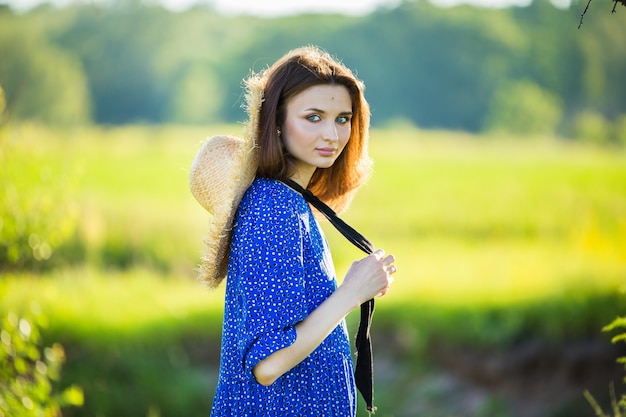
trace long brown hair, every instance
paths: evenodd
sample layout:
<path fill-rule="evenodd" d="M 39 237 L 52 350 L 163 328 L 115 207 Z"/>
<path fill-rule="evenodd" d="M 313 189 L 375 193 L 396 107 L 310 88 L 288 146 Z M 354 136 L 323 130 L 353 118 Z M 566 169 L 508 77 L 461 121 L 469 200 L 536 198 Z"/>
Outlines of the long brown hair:
<path fill-rule="evenodd" d="M 328 168 L 317 168 L 308 185 L 308 189 L 339 213 L 347 209 L 358 187 L 366 181 L 371 171 L 371 162 L 367 151 L 370 117 L 369 105 L 365 99 L 363 83 L 355 77 L 351 71 L 324 51 L 316 47 L 308 46 L 290 51 L 264 72 L 250 77 L 263 83 L 263 100 L 259 111 L 258 124 L 256 128 L 256 141 L 259 148 L 259 165 L 257 171 L 258 176 L 282 180 L 290 177 L 294 171 L 294 162 L 291 156 L 284 153 L 280 137 L 277 130 L 284 122 L 286 115 L 286 105 L 288 100 L 310 87 L 325 84 L 346 86 L 351 98 L 352 106 L 351 134 L 348 143 L 333 165 Z"/>

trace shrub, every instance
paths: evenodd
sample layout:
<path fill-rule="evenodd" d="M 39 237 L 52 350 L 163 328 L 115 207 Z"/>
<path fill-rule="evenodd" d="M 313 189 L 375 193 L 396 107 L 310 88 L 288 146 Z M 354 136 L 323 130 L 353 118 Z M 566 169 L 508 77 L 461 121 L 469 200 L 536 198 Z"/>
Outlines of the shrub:
<path fill-rule="evenodd" d="M 61 158 L 53 158 L 44 140 L 32 141 L 33 132 L 27 126 L 17 131 L 7 128 L 0 128 L 0 189 L 4 192 L 0 192 L 0 270 L 41 268 L 50 262 L 55 250 L 74 235 L 79 215 L 78 207 L 73 198 L 77 177 L 73 163 L 68 156 Z"/>
<path fill-rule="evenodd" d="M 0 333 L 0 417 L 28 417 L 32 416 L 53 417 L 61 416 L 61 408 L 67 406 L 81 406 L 83 402 L 83 394 L 81 388 L 72 386 L 56 394 L 53 389 L 53 382 L 59 380 L 61 370 L 65 357 L 63 347 L 57 343 L 43 349 L 43 355 L 40 350 L 41 337 L 37 325 L 42 323 L 41 319 L 30 320 L 26 318 L 20 318 L 13 313 L 9 313 L 2 323 L 2 329 Z"/>
<path fill-rule="evenodd" d="M 624 328 L 623 332 L 617 335 L 612 338 L 612 343 L 626 342 L 626 316 L 617 318 L 612 322 L 603 328 L 603 331 L 612 331 L 620 328 Z M 613 417 L 622 417 L 626 416 L 626 394 L 623 394 L 619 400 L 616 398 L 614 388 L 612 385 L 611 387 L 612 410 L 614 414 Z M 592 406 L 598 417 L 609 417 L 602 409 L 588 391 L 585 391 L 585 396 Z M 623 364 L 626 372 L 626 356 L 617 359 L 617 362 Z M 626 382 L 626 375 L 624 378 L 624 382 Z"/>

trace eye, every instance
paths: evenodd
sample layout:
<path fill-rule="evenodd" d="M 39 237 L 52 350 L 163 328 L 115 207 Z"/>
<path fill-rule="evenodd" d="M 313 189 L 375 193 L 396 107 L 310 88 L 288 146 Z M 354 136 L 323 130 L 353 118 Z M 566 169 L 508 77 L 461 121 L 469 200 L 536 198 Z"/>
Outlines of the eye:
<path fill-rule="evenodd" d="M 317 122 L 321 120 L 321 117 L 317 114 L 313 114 L 308 116 L 307 115 L 307 120 L 311 121 L 312 122 Z"/>
<path fill-rule="evenodd" d="M 344 125 L 343 124 L 349 123 L 351 119 L 350 118 L 349 116 L 340 116 L 336 119 L 337 123 Z"/>

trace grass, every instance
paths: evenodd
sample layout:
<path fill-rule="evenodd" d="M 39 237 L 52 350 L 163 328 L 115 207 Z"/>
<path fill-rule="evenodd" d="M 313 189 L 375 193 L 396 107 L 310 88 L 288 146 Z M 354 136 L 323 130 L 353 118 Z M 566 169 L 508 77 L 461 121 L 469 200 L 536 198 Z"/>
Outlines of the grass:
<path fill-rule="evenodd" d="M 2 286 L 3 310 L 19 311 L 26 307 L 50 313 L 51 328 L 59 332 L 71 329 L 72 338 L 99 346 L 104 345 L 115 345 L 129 341 L 151 340 L 156 332 L 166 335 L 187 331 L 210 334 L 214 338 L 220 331 L 223 291 L 210 291 L 197 282 L 183 279 L 165 279 L 156 277 L 153 271 L 142 269 L 133 269 L 126 271 L 103 271 L 86 268 L 78 268 L 48 273 L 43 277 L 27 273 L 5 275 Z M 172 326 L 170 330 L 159 329 L 159 326 Z M 204 322 L 200 323 L 194 317 L 202 317 Z"/>
<path fill-rule="evenodd" d="M 456 303 L 490 302 L 504 304 L 555 295 L 569 287 L 577 287 L 593 277 L 585 286 L 607 290 L 625 281 L 626 272 L 626 159 L 623 152 L 617 153 L 565 143 L 496 141 L 460 135 L 401 131 L 402 139 L 386 132 L 373 132 L 372 150 L 377 162 L 377 173 L 357 198 L 347 218 L 381 247 L 397 254 L 400 271 L 394 286 L 398 299 L 418 297 L 436 302 Z"/>
<path fill-rule="evenodd" d="M 206 414 L 215 380 L 221 322 L 223 289 L 210 293 L 196 282 L 194 273 L 208 216 L 193 199 L 187 187 L 187 170 L 203 137 L 216 133 L 240 134 L 240 126 L 184 127 L 138 126 L 57 130 L 24 124 L 0 131 L 0 213 L 0 262 L 0 312 L 40 309 L 49 318 L 46 341 L 62 341 L 68 351 L 65 379 L 85 386 L 85 408 L 68 411 L 68 415 L 135 416 L 173 416 Z M 404 341 L 404 360 L 424 365 L 427 343 L 435 338 L 466 346 L 504 348 L 522 340 L 541 338 L 563 343 L 576 338 L 600 337 L 601 327 L 626 310 L 624 287 L 626 280 L 626 154 L 623 149 L 597 148 L 560 140 L 480 137 L 451 132 L 429 132 L 408 128 L 371 131 L 371 149 L 377 171 L 343 217 L 377 245 L 396 255 L 399 269 L 391 293 L 378 301 L 373 333 L 378 355 L 389 353 L 387 336 Z M 353 260 L 363 256 L 328 225 L 324 224 L 340 279 Z M 380 398 L 393 405 L 393 388 L 380 387 Z M 18 253 L 18 262 L 7 263 L 6 254 Z M 353 313 L 348 324 L 354 330 L 357 318 Z"/>
<path fill-rule="evenodd" d="M 84 407 L 64 409 L 64 416 L 206 416 L 215 387 L 219 353 L 223 294 L 218 291 L 210 292 L 198 283 L 187 279 L 163 278 L 151 270 L 132 268 L 126 271 L 109 271 L 83 267 L 50 272 L 43 276 L 27 273 L 8 274 L 0 284 L 0 296 L 3 311 L 18 311 L 28 316 L 31 311 L 42 311 L 48 321 L 44 334 L 46 346 L 59 341 L 65 348 L 68 360 L 63 370 L 62 386 L 76 384 L 85 391 Z"/>

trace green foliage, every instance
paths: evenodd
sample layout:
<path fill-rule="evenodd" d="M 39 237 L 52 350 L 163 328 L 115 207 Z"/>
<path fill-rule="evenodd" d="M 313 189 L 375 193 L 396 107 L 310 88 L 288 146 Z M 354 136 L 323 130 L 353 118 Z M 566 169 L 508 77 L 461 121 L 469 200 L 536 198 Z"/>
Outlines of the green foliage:
<path fill-rule="evenodd" d="M 364 80 L 373 110 L 373 123 L 378 126 L 402 117 L 421 127 L 476 131 L 494 126 L 525 135 L 529 131 L 552 131 L 560 118 L 559 135 L 575 121 L 582 105 L 612 121 L 626 105 L 626 84 L 618 82 L 626 71 L 626 48 L 622 38 L 620 17 L 597 13 L 577 32 L 571 10 L 557 9 L 548 0 L 537 0 L 527 7 L 504 9 L 485 9 L 466 6 L 439 8 L 427 2 L 408 0 L 361 17 L 317 14 L 265 19 L 252 16 L 222 16 L 206 5 L 180 13 L 126 1 L 97 5 L 74 5 L 63 8 L 44 7 L 19 15 L 7 10 L 0 15 L 0 47 L 7 58 L 0 63 L 0 82 L 6 91 L 8 112 L 14 120 L 42 120 L 48 123 L 68 123 L 90 120 L 103 124 L 124 124 L 132 122 L 202 124 L 218 121 L 233 122 L 242 120 L 241 81 L 251 70 L 260 71 L 289 49 L 309 43 L 318 44 L 340 58 Z M 519 79 L 533 87 L 507 87 L 512 95 L 522 90 L 519 104 L 498 87 L 520 83 Z M 502 113 L 520 111 L 519 120 Z"/>
<path fill-rule="evenodd" d="M 622 317 L 619 317 L 614 320 L 608 325 L 603 328 L 603 331 L 610 332 L 616 330 L 622 330 L 619 334 L 614 336 L 611 341 L 613 343 L 626 342 L 626 316 Z M 622 411 L 623 415 L 626 415 L 626 394 L 623 394 L 618 404 Z M 624 364 L 624 369 L 626 373 L 626 356 L 618 358 L 618 363 Z M 626 374 L 622 382 L 626 383 Z"/>
<path fill-rule="evenodd" d="M 610 392 L 611 398 L 612 416 L 605 414 L 601 407 L 589 391 L 585 391 L 585 396 L 591 405 L 598 417 L 621 417 L 626 416 L 626 394 L 622 394 L 620 399 L 616 398 L 614 386 L 611 383 Z M 613 343 L 626 342 L 626 316 L 615 318 L 611 323 L 603 327 L 603 332 L 610 332 L 616 330 L 623 330 L 620 334 L 614 336 L 611 341 Z M 626 357 L 621 357 L 617 359 L 618 363 L 624 364 L 624 369 L 626 372 Z M 625 375 L 623 382 L 626 382 L 626 377 Z"/>
<path fill-rule="evenodd" d="M 581 57 L 580 64 L 584 70 L 579 85 L 585 97 L 584 103 L 608 119 L 612 119 L 623 107 L 624 90 L 620 87 L 620 79 L 626 70 L 626 63 L 623 57 L 626 52 L 626 46 L 623 40 L 623 32 L 618 29 L 624 27 L 624 16 L 602 12 L 602 7 L 598 3 L 596 12 L 591 18 L 587 17 L 583 27 L 589 25 L 588 28 L 595 34 L 591 36 L 582 36 L 584 32 L 577 36 Z"/>
<path fill-rule="evenodd" d="M 366 83 L 368 98 L 374 107 L 373 120 L 376 125 L 397 118 L 406 118 L 423 128 L 442 127 L 475 131 L 480 129 L 492 94 L 497 85 L 512 74 L 525 45 L 523 33 L 506 11 L 491 11 L 487 14 L 472 8 L 439 9 L 426 2 L 406 2 L 397 8 L 371 15 L 362 24 L 349 27 L 338 34 L 339 38 L 351 40 L 345 44 L 327 41 L 331 51 L 344 59 L 347 64 L 355 68 Z"/>
<path fill-rule="evenodd" d="M 70 125 L 88 122 L 91 118 L 89 96 L 85 75 L 75 54 L 46 41 L 40 32 L 41 28 L 34 25 L 26 18 L 9 19 L 7 15 L 0 15 L 0 49 L 2 53 L 0 64 L 0 83 L 4 88 L 7 116 L 12 120 L 28 120 L 42 122 L 53 125 Z"/>
<path fill-rule="evenodd" d="M 77 177 L 71 158 L 64 150 L 60 159 L 51 159 L 48 153 L 51 144 L 43 141 L 32 142 L 27 127 L 21 130 L 28 137 L 20 137 L 15 130 L 8 127 L 0 130 L 0 207 L 0 270 L 19 268 L 33 268 L 42 267 L 49 263 L 55 251 L 74 234 L 78 217 L 78 208 L 72 194 Z"/>
<path fill-rule="evenodd" d="M 617 117 L 614 125 L 615 133 L 615 141 L 623 146 L 626 146 L 626 114 L 622 114 Z"/>
<path fill-rule="evenodd" d="M 540 86 L 528 81 L 519 81 L 506 84 L 493 95 L 486 121 L 486 130 L 491 131 L 530 136 L 535 135 L 555 135 L 562 117 L 562 107 L 557 96 L 544 90 Z"/>
<path fill-rule="evenodd" d="M 36 301 L 51 320 L 46 336 L 47 340 L 60 340 L 72 353 L 64 366 L 62 384 L 77 384 L 85 391 L 85 404 L 81 408 L 64 410 L 64 416 L 144 416 L 150 409 L 164 417 L 198 416 L 206 415 L 215 388 L 222 313 L 223 287 L 214 292 L 204 291 L 196 281 L 172 278 L 166 279 L 149 271 L 139 269 L 117 272 L 81 268 L 48 273 L 44 277 L 27 273 L 15 274 L 0 282 L 0 311 Z M 564 333 L 568 339 L 576 335 L 590 336 L 575 327 L 597 328 L 597 322 L 607 322 L 618 306 L 610 294 L 595 294 L 577 287 L 565 295 L 554 295 L 528 303 L 509 303 L 505 306 L 491 307 L 470 299 L 454 303 L 422 296 L 415 290 L 409 303 L 393 298 L 380 298 L 372 331 L 377 355 L 383 362 L 397 347 L 388 339 L 401 340 L 400 366 L 409 374 L 433 365 L 426 353 L 430 342 L 437 340 L 471 348 L 502 349 L 521 340 L 537 339 L 557 343 Z M 407 392 L 407 398 L 398 397 L 394 389 L 408 389 L 394 379 L 394 388 L 380 384 L 376 387 L 381 409 L 395 410 L 397 401 L 417 400 L 414 393 Z M 357 311 L 347 319 L 352 335 L 356 329 L 359 315 Z M 472 415 L 484 417 L 505 414 L 486 411 Z M 405 271 L 405 279 L 410 279 L 409 271 Z"/>
<path fill-rule="evenodd" d="M 172 99 L 171 109 L 168 113 L 169 121 L 174 123 L 191 124 L 213 123 L 217 122 L 221 103 L 223 99 L 223 92 L 219 81 L 209 65 L 193 64 L 186 69 L 183 76 L 178 80 L 178 87 L 175 95 Z"/>
<path fill-rule="evenodd" d="M 2 323 L 2 327 L 0 331 L 0 417 L 29 417 L 33 416 L 52 417 L 61 417 L 61 408 L 69 406 L 81 406 L 83 402 L 83 391 L 77 386 L 73 385 L 57 393 L 52 384 L 59 381 L 62 366 L 65 360 L 65 354 L 62 346 L 57 343 L 45 348 L 41 352 L 41 337 L 39 330 L 43 323 L 43 316 L 36 316 L 31 319 L 9 313 Z"/>
<path fill-rule="evenodd" d="M 147 270 L 134 269 L 125 272 L 105 271 L 88 268 L 80 268 L 55 272 L 49 272 L 43 277 L 27 273 L 11 274 L 0 282 L 0 312 L 36 302 L 50 320 L 43 338 L 62 342 L 68 352 L 61 382 L 61 386 L 78 385 L 84 390 L 85 401 L 82 407 L 64 410 L 63 416 L 135 416 L 158 415 L 175 417 L 206 415 L 216 380 L 216 367 L 219 360 L 219 337 L 223 291 L 209 292 L 191 279 L 164 279 Z"/>
<path fill-rule="evenodd" d="M 604 116 L 596 112 L 588 110 L 581 113 L 576 117 L 574 127 L 574 137 L 584 142 L 601 145 L 609 143 L 611 136 L 611 126 Z"/>
<path fill-rule="evenodd" d="M 5 118 L 6 100 L 4 90 L 0 84 L 0 127 L 2 127 Z"/>

